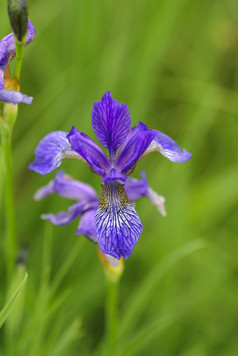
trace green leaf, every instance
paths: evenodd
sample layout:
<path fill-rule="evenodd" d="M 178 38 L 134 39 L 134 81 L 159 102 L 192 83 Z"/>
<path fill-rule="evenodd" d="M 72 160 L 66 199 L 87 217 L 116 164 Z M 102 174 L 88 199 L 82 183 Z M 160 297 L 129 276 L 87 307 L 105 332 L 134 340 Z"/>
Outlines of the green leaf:
<path fill-rule="evenodd" d="M 15 292 L 2 310 L 1 309 L 0 316 L 0 328 L 1 328 L 11 311 L 15 304 L 24 287 L 27 280 L 28 274 L 27 276 L 27 272 L 23 280 L 18 288 Z"/>

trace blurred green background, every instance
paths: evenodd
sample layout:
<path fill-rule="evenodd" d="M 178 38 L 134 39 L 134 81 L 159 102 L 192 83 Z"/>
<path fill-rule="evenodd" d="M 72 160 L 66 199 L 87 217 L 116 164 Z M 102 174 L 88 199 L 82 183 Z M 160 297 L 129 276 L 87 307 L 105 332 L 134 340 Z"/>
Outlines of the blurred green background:
<path fill-rule="evenodd" d="M 20 105 L 13 138 L 14 152 L 14 173 L 18 242 L 20 246 L 27 244 L 29 248 L 26 266 L 17 266 L 16 287 L 23 278 L 25 268 L 29 273 L 28 282 L 17 307 L 0 333 L 0 355 L 18 356 L 99 355 L 104 329 L 104 308 L 105 286 L 103 270 L 97 257 L 96 247 L 83 237 L 74 235 L 79 221 L 63 227 L 53 227 L 40 219 L 40 214 L 66 209 L 70 202 L 54 195 L 40 202 L 34 202 L 32 197 L 35 191 L 55 176 L 55 172 L 46 176 L 40 176 L 26 168 L 33 159 L 33 152 L 40 139 L 53 130 L 69 131 L 73 124 L 80 130 L 95 138 L 91 125 L 90 114 L 93 102 L 99 100 L 105 91 L 110 90 L 114 98 L 129 105 L 133 127 L 140 120 L 150 127 L 166 133 L 193 154 L 193 158 L 185 164 L 175 164 L 156 153 L 140 162 L 133 176 L 138 177 L 141 170 L 145 170 L 151 187 L 166 198 L 167 217 L 163 219 L 145 197 L 138 202 L 136 208 L 145 228 L 130 259 L 126 262 L 120 288 L 120 313 L 118 355 L 215 356 L 238 356 L 238 241 L 237 237 L 238 189 L 237 141 L 238 135 L 238 3 L 234 0 L 142 0 L 138 1 L 80 0 L 56 1 L 34 0 L 28 2 L 30 18 L 37 31 L 34 42 L 26 48 L 21 75 L 21 91 L 35 97 L 32 106 Z M 81 163 L 68 160 L 61 166 L 75 178 L 91 184 L 100 194 L 100 179 Z M 5 304 L 5 259 L 3 245 L 4 233 L 3 206 L 1 197 L 0 308 Z M 0 2 L 0 38 L 11 32 L 4 0 Z"/>

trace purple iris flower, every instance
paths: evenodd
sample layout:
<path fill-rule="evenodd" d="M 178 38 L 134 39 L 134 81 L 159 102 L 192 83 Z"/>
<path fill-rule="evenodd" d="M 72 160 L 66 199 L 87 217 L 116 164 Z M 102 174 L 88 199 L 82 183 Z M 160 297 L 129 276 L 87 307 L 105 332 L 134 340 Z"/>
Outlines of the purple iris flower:
<path fill-rule="evenodd" d="M 14 34 L 12 33 L 0 40 L 0 100 L 9 103 L 17 104 L 20 103 L 31 104 L 33 99 L 33 98 L 23 94 L 17 91 L 15 91 L 4 89 L 5 79 L 5 70 L 15 56 L 15 47 Z M 34 38 L 36 32 L 30 20 L 28 18 L 28 28 L 26 40 L 25 45 L 29 44 Z"/>
<path fill-rule="evenodd" d="M 118 259 L 122 257 L 126 259 L 131 255 L 132 251 L 140 236 L 143 228 L 138 215 L 125 189 L 129 175 L 133 172 L 138 161 L 150 153 L 159 152 L 173 162 L 184 162 L 191 158 L 191 154 L 185 150 L 181 151 L 179 145 L 169 137 L 158 131 L 150 129 L 141 122 L 130 130 L 130 116 L 128 108 L 125 104 L 121 104 L 111 97 L 110 92 L 106 92 L 103 96 L 101 101 L 94 103 L 92 111 L 92 123 L 93 129 L 98 139 L 109 152 L 109 159 L 101 148 L 85 134 L 72 127 L 69 133 L 61 131 L 52 132 L 41 140 L 35 151 L 35 161 L 28 167 L 40 174 L 47 174 L 60 166 L 64 158 L 72 158 L 80 160 L 87 164 L 93 172 L 100 176 L 102 180 L 102 191 L 99 205 L 93 218 L 96 234 L 101 251 Z"/>

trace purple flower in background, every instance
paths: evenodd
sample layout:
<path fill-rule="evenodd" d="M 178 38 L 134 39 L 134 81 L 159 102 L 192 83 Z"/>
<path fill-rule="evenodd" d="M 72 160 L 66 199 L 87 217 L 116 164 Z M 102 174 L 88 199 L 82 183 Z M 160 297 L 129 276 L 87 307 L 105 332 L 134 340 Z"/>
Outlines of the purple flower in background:
<path fill-rule="evenodd" d="M 92 123 L 93 129 L 98 139 L 109 152 L 109 159 L 98 145 L 85 134 L 72 127 L 69 133 L 61 131 L 52 132 L 41 140 L 35 151 L 35 161 L 28 167 L 40 174 L 47 174 L 60 166 L 64 158 L 74 158 L 82 161 L 88 165 L 92 171 L 101 177 L 103 183 L 100 201 L 95 214 L 92 218 L 98 241 L 102 253 L 118 258 L 122 257 L 126 259 L 131 255 L 132 251 L 140 236 L 143 228 L 141 222 L 127 193 L 128 176 L 133 172 L 138 161 L 150 153 L 159 152 L 173 162 L 184 162 L 191 158 L 191 154 L 185 150 L 181 151 L 177 143 L 161 132 L 147 128 L 147 126 L 141 122 L 136 126 L 130 129 L 130 116 L 128 107 L 124 104 L 120 104 L 112 98 L 110 92 L 106 92 L 100 101 L 94 103 L 92 111 Z"/>
<path fill-rule="evenodd" d="M 17 104 L 20 103 L 31 104 L 33 99 L 33 98 L 23 94 L 17 91 L 12 90 L 8 90 L 6 83 L 6 77 L 8 74 L 5 70 L 15 56 L 15 47 L 14 34 L 12 33 L 0 40 L 0 100 L 9 103 Z M 34 38 L 36 32 L 30 20 L 28 20 L 28 28 L 26 40 L 25 45 L 29 44 Z"/>
<path fill-rule="evenodd" d="M 85 183 L 75 180 L 70 176 L 64 173 L 64 171 L 59 171 L 54 180 L 50 181 L 47 185 L 39 189 L 35 194 L 34 199 L 38 201 L 47 196 L 55 193 L 63 197 L 76 201 L 76 203 L 70 206 L 67 212 L 63 211 L 56 214 L 42 214 L 42 219 L 48 220 L 55 225 L 67 225 L 77 218 L 81 216 L 81 217 L 76 234 L 83 234 L 90 240 L 98 245 L 99 242 L 97 232 L 95 226 L 95 216 L 100 202 L 96 192 L 91 186 Z M 130 202 L 133 202 L 144 196 L 150 200 L 152 204 L 156 206 L 159 212 L 164 216 L 166 215 L 164 204 L 165 200 L 164 197 L 159 195 L 149 187 L 144 172 L 142 172 L 140 181 L 134 178 L 128 178 L 124 187 L 128 198 Z M 115 260 L 107 256 L 107 258 L 111 264 L 115 264 Z"/>

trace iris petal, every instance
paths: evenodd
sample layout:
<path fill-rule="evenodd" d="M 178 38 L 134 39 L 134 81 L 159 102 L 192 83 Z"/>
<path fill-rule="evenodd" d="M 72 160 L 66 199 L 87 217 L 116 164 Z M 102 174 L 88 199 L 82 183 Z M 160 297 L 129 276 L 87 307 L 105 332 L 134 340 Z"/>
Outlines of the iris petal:
<path fill-rule="evenodd" d="M 141 122 L 140 121 L 138 125 L 131 129 L 118 154 L 116 163 L 116 167 L 123 172 L 128 174 L 132 173 L 133 167 L 141 157 L 157 134 L 155 130 L 148 129 L 146 125 Z"/>
<path fill-rule="evenodd" d="M 29 165 L 29 169 L 41 174 L 46 174 L 54 170 L 60 166 L 64 158 L 73 158 L 78 159 L 86 163 L 84 159 L 76 152 L 72 150 L 69 142 L 67 138 L 67 132 L 60 131 L 56 131 L 49 134 L 42 139 L 38 145 L 35 151 L 35 161 Z"/>
<path fill-rule="evenodd" d="M 132 173 L 136 165 L 140 159 L 153 152 L 159 152 L 163 155 L 170 160 L 174 162 L 184 162 L 190 159 L 192 155 L 185 150 L 181 151 L 179 145 L 172 139 L 168 136 L 158 131 L 149 129 L 143 123 L 139 122 L 138 126 L 132 128 L 128 135 L 119 152 L 116 162 L 116 168 L 120 171 L 129 175 Z"/>
<path fill-rule="evenodd" d="M 149 187 L 146 196 L 150 201 L 152 205 L 156 206 L 158 211 L 159 211 L 162 216 L 166 216 L 165 203 L 165 198 L 162 196 L 157 194 L 153 189 Z"/>
<path fill-rule="evenodd" d="M 110 167 L 108 159 L 100 147 L 89 137 L 85 134 L 79 131 L 73 126 L 67 137 L 71 145 L 72 150 L 76 151 L 91 167 L 94 171 L 100 175 L 104 175 L 106 169 Z"/>
<path fill-rule="evenodd" d="M 129 110 L 126 104 L 121 104 L 111 97 L 111 94 L 108 90 L 103 96 L 101 101 L 94 103 L 91 115 L 92 119 L 92 123 L 93 129 L 99 141 L 109 150 L 112 155 L 115 155 L 116 152 L 125 139 L 130 129 L 130 117 Z"/>
<path fill-rule="evenodd" d="M 81 218 L 78 226 L 78 230 L 77 230 L 76 234 L 82 234 L 84 235 L 93 242 L 98 244 L 98 239 L 95 227 L 95 219 L 96 207 L 95 209 L 91 209 L 85 212 Z"/>
<path fill-rule="evenodd" d="M 57 174 L 55 179 L 51 181 L 45 186 L 41 188 L 35 193 L 34 198 L 36 200 L 40 200 L 45 197 L 51 194 L 56 193 L 60 195 L 69 199 L 74 199 L 78 201 L 84 200 L 90 202 L 98 202 L 98 198 L 96 193 L 94 189 L 89 185 L 85 183 L 75 180 L 71 176 L 64 174 L 64 170 L 57 173 Z"/>
<path fill-rule="evenodd" d="M 156 130 L 157 134 L 147 149 L 144 153 L 141 158 L 142 158 L 150 153 L 155 152 L 159 152 L 171 161 L 179 163 L 184 162 L 188 160 L 192 157 L 192 153 L 187 152 L 184 148 L 182 152 L 178 144 L 172 139 L 168 136 Z"/>
<path fill-rule="evenodd" d="M 123 185 L 116 181 L 112 181 L 107 184 L 102 186 L 102 193 L 100 202 L 95 217 L 95 224 L 101 251 L 105 254 L 108 254 L 118 259 L 121 257 L 128 259 L 143 230 L 143 227 L 139 218 L 133 206 L 129 201 Z"/>
<path fill-rule="evenodd" d="M 85 202 L 79 202 L 69 207 L 67 212 L 63 211 L 56 214 L 48 213 L 50 214 L 45 214 L 41 215 L 41 218 L 45 220 L 49 220 L 52 224 L 57 225 L 66 225 L 70 223 L 76 218 L 81 215 L 82 215 L 85 210 Z"/>
<path fill-rule="evenodd" d="M 145 177 L 145 172 L 141 172 L 141 177 L 143 178 L 139 180 L 134 178 L 128 178 L 125 184 L 125 190 L 129 200 L 132 201 L 134 201 L 142 197 L 147 195 L 149 189 L 148 182 Z"/>
<path fill-rule="evenodd" d="M 33 97 L 30 97 L 20 92 L 3 89 L 0 89 L 0 100 L 5 102 L 7 103 L 11 103 L 16 104 L 23 103 L 28 104 L 28 105 L 32 103 Z M 1 78 L 0 79 L 0 86 L 1 84 Z M 1 72 L 0 75 L 1 76 Z"/>

